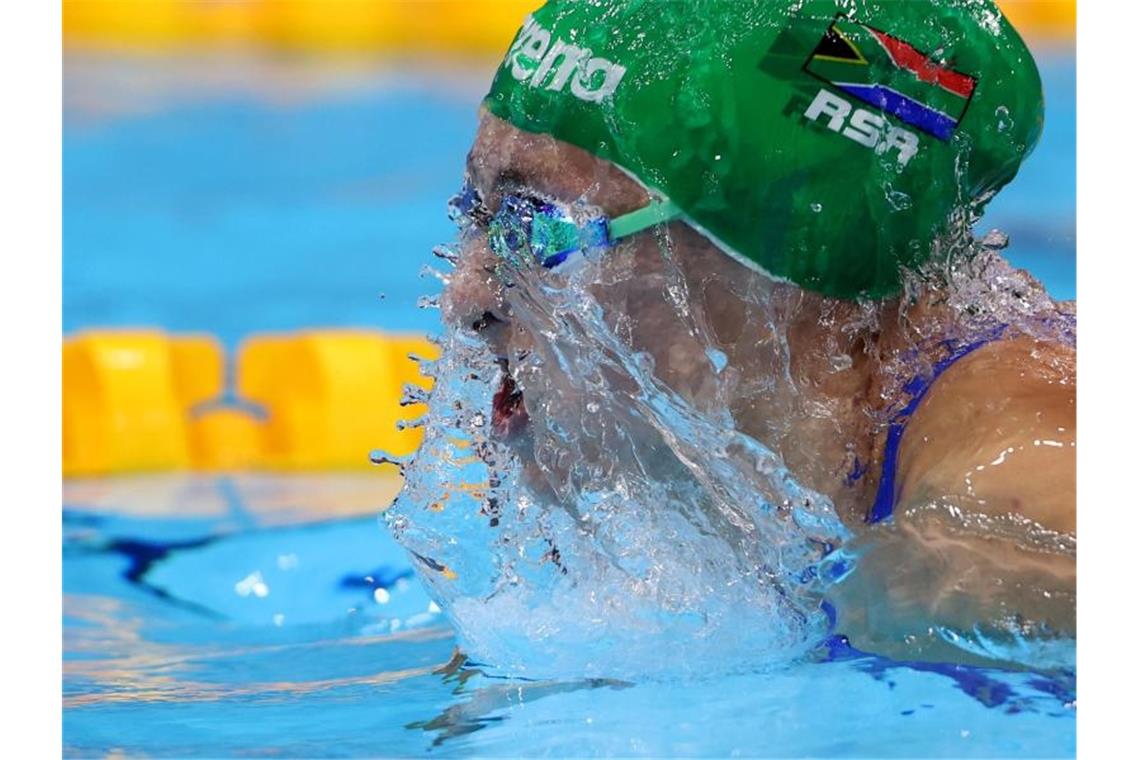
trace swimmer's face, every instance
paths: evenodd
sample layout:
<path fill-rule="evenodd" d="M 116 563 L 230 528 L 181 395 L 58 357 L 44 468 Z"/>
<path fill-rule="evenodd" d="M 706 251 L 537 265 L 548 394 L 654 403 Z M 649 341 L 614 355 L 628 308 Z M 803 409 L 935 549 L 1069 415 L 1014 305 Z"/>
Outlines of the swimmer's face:
<path fill-rule="evenodd" d="M 836 375 L 822 350 L 796 352 L 794 345 L 818 345 L 818 325 L 834 304 L 789 284 L 777 283 L 741 265 L 683 222 L 674 222 L 624 239 L 591 264 L 589 291 L 604 312 L 605 321 L 631 349 L 651 356 L 654 376 L 696 407 L 730 409 L 740 429 L 777 449 L 792 462 L 800 458 L 782 442 L 810 439 L 803 452 L 805 460 L 825 461 L 818 438 L 796 429 L 794 406 L 803 403 L 804 394 L 793 387 L 791 372 L 811 377 L 813 386 L 840 381 L 858 385 L 864 381 L 854 373 Z M 505 194 L 529 194 L 566 203 L 585 203 L 612 219 L 645 206 L 651 200 L 641 185 L 609 162 L 549 136 L 526 133 L 485 112 L 467 163 L 467 174 L 488 212 L 495 213 Z M 456 327 L 476 331 L 508 368 L 508 377 L 496 398 L 493 417 L 498 434 L 510 436 L 525 427 L 532 388 L 541 385 L 551 390 L 550 361 L 540 371 L 547 375 L 539 385 L 517 374 L 528 370 L 519 359 L 528 355 L 536 340 L 531 326 L 511 312 L 514 293 L 504 284 L 500 259 L 490 250 L 486 225 L 473 227 L 464 237 L 459 261 L 442 298 L 443 318 Z M 849 351 L 850 346 L 826 346 L 829 353 Z M 710 356 L 709 348 L 721 353 L 720 362 Z M 838 439 L 829 431 L 823 431 L 828 442 Z"/>
<path fill-rule="evenodd" d="M 613 218 L 645 206 L 651 200 L 639 184 L 610 163 L 549 136 L 526 133 L 489 114 L 484 114 L 467 165 L 468 177 L 489 212 L 497 211 L 505 193 L 531 195 L 567 203 L 583 203 Z M 651 353 L 657 376 L 692 399 L 711 392 L 702 386 L 712 378 L 704 344 L 694 339 L 678 311 L 677 297 L 666 294 L 666 264 L 659 235 L 651 230 L 630 237 L 605 252 L 593 278 L 592 294 L 606 309 L 607 322 L 616 324 L 633 349 Z M 490 250 L 485 226 L 475 228 L 464 240 L 460 261 L 443 298 L 444 318 L 458 326 L 473 329 L 482 335 L 497 354 L 514 366 L 514 358 L 528 349 L 532 334 L 513 316 L 497 256 Z M 702 268 L 710 278 L 732 282 L 731 269 L 737 283 L 747 283 L 749 274 L 680 223 L 671 225 L 669 247 L 683 256 L 688 268 Z M 512 389 L 505 387 L 494 413 L 500 432 L 511 432 L 525 417 L 522 403 L 510 402 Z M 731 305 L 739 299 L 722 294 L 715 300 L 721 308 L 713 317 L 718 322 L 731 321 Z"/>
<path fill-rule="evenodd" d="M 678 298 L 701 300 L 712 330 L 730 339 L 732 330 L 716 329 L 741 321 L 741 295 L 724 289 L 724 283 L 731 283 L 742 293 L 755 284 L 756 275 L 738 265 L 682 223 L 669 224 L 667 245 L 653 229 L 634 235 L 607 251 L 598 266 L 592 293 L 607 308 L 608 317 L 622 322 L 622 331 L 634 349 L 652 354 L 658 376 L 675 388 L 697 396 L 708 379 L 705 345 L 694 339 L 682 315 L 677 315 Z M 527 193 L 568 203 L 585 203 L 612 219 L 645 206 L 651 200 L 641 185 L 610 163 L 549 136 L 526 133 L 489 114 L 484 114 L 467 163 L 468 177 L 489 211 L 496 211 L 505 193 Z M 496 257 L 490 249 L 485 229 L 477 230 L 464 241 L 461 259 L 443 299 L 444 317 L 454 324 L 475 329 L 506 357 L 511 346 L 519 350 L 528 337 L 512 327 L 512 319 Z M 680 296 L 666 293 L 666 244 L 682 271 L 674 272 L 687 281 L 686 273 L 700 272 L 702 292 Z"/>

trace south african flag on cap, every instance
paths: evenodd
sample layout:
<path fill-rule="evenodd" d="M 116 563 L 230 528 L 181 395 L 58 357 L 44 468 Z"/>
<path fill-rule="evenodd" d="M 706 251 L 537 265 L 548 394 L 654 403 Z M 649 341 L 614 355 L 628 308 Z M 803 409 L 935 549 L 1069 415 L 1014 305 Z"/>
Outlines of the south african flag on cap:
<path fill-rule="evenodd" d="M 805 63 L 806 71 L 836 88 L 942 140 L 948 140 L 966 111 L 976 84 L 975 78 L 938 63 L 905 41 L 879 30 L 840 16 L 833 21 Z"/>

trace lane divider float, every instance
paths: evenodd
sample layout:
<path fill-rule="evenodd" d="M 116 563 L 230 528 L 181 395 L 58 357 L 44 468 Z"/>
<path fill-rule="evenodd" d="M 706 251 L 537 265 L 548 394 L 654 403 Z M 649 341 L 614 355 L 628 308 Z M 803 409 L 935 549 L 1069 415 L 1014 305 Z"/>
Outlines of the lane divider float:
<path fill-rule="evenodd" d="M 438 358 L 438 348 L 421 336 L 361 330 L 330 329 L 250 336 L 241 345 L 232 364 L 232 390 L 227 382 L 227 358 L 220 342 L 208 335 L 171 335 L 158 330 L 88 330 L 65 338 L 63 349 L 63 456 L 65 477 L 132 472 L 182 470 L 217 471 L 250 470 L 294 471 L 347 470 L 370 467 L 368 452 L 378 448 L 400 457 L 412 453 L 420 443 L 422 431 L 416 428 L 400 429 L 399 421 L 415 419 L 427 411 L 423 404 L 399 405 L 405 383 L 431 389 L 412 354 L 429 360 Z"/>

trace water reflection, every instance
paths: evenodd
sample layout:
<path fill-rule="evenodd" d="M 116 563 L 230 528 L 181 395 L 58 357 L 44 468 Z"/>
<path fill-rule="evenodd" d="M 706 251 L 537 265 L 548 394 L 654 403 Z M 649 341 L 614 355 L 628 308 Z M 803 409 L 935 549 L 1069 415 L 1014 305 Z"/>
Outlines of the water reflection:
<path fill-rule="evenodd" d="M 564 682 L 556 681 L 529 681 L 517 679 L 503 679 L 501 683 L 493 683 L 470 690 L 466 687 L 469 680 L 475 679 L 477 683 L 485 683 L 490 678 L 475 665 L 469 664 L 466 656 L 457 649 L 447 664 L 432 672 L 442 676 L 443 683 L 454 684 L 453 694 L 467 698 L 448 707 L 431 719 L 409 723 L 406 728 L 435 734 L 432 747 L 439 747 L 446 741 L 473 733 L 505 720 L 508 716 L 495 713 L 556 695 L 603 688 L 618 689 L 632 688 L 632 683 L 611 679 L 598 678 Z"/>

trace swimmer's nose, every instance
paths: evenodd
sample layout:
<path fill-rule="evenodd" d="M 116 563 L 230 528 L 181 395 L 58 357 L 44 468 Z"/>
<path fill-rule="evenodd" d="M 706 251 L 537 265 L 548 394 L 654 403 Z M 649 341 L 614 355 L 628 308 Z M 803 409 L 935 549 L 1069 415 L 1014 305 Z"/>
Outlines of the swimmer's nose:
<path fill-rule="evenodd" d="M 495 272 L 497 259 L 487 244 L 485 235 L 481 235 L 468 241 L 464 244 L 455 269 L 451 274 L 450 282 L 442 294 L 441 305 L 443 318 L 454 325 L 481 331 L 506 320 L 506 308 L 502 296 L 502 286 Z"/>

